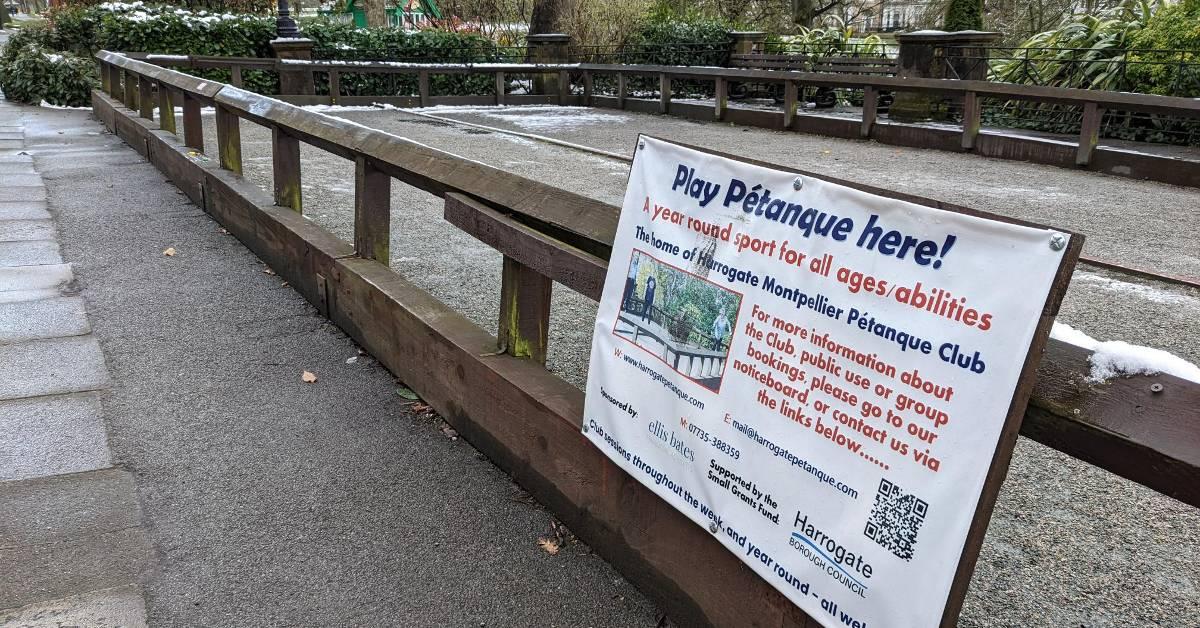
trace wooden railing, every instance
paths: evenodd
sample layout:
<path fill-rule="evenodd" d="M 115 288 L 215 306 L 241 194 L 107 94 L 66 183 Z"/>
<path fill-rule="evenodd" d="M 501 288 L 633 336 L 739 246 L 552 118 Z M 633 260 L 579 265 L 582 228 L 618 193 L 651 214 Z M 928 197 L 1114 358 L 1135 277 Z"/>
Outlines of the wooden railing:
<path fill-rule="evenodd" d="M 788 129 L 922 147 L 981 152 L 990 156 L 1030 160 L 1059 165 L 1089 166 L 1117 175 L 1147 178 L 1176 184 L 1200 186 L 1200 162 L 1114 150 L 1101 164 L 1095 164 L 1101 122 L 1106 111 L 1144 112 L 1183 118 L 1200 118 L 1200 99 L 1132 93 L 962 80 L 906 78 L 866 73 L 807 72 L 765 69 L 593 64 L 538 65 L 518 64 L 425 64 L 138 55 L 157 65 L 196 69 L 229 68 L 235 86 L 239 86 L 242 69 L 263 69 L 304 73 L 311 84 L 316 74 L 326 74 L 331 89 L 328 96 L 284 95 L 280 98 L 296 104 L 366 104 L 377 102 L 406 106 L 428 106 L 432 104 L 538 104 L 547 103 L 628 108 L 723 120 L 736 113 L 736 121 L 750 125 Z M 1042 139 L 1001 134 L 988 135 L 988 146 L 980 146 L 983 99 L 1051 103 L 1081 107 L 1081 131 L 1070 155 L 1063 154 L 1061 145 Z M 879 94 L 904 91 L 953 97 L 962 103 L 961 129 L 956 142 L 946 142 L 946 129 L 890 124 L 882 133 L 879 126 Z M 799 86 L 862 90 L 864 103 L 860 120 L 833 121 L 821 116 L 797 115 Z M 340 76 L 349 73 L 413 74 L 419 76 L 418 96 L 340 96 Z M 780 85 L 783 93 L 781 111 L 730 110 L 728 102 L 729 83 L 760 83 Z M 494 74 L 494 93 L 487 95 L 461 96 L 432 96 L 429 91 L 430 74 Z M 506 75 L 557 74 L 558 92 L 546 95 L 505 93 Z M 715 97 L 708 114 L 702 104 L 671 102 L 673 80 L 713 81 Z M 648 100 L 629 96 L 628 77 L 657 77 L 659 85 L 657 107 L 637 107 Z M 597 95 L 593 88 L 597 76 L 616 76 L 615 96 Z M 574 92 L 573 85 L 581 86 L 581 94 Z"/>
<path fill-rule="evenodd" d="M 808 625 L 809 620 L 700 529 L 614 466 L 582 437 L 582 393 L 545 369 L 552 283 L 560 284 L 594 300 L 600 297 L 619 212 L 617 207 L 521 177 L 411 141 L 229 86 L 199 79 L 110 52 L 100 52 L 105 93 L 92 96 L 97 114 L 124 139 L 141 151 L 324 312 L 447 418 L 455 427 L 560 515 L 576 532 L 687 625 Z M 1200 508 L 1200 385 L 1167 375 L 1136 376 L 1089 384 L 1089 351 L 1051 339 L 1021 431 L 1027 437 Z M 392 179 L 443 196 L 445 219 L 504 255 L 498 338 L 494 338 L 390 269 Z M 355 163 L 354 241 L 351 247 L 302 218 L 300 143 L 310 144 Z M 275 194 L 269 198 L 240 177 L 242 166 L 239 124 L 243 118 L 271 129 Z M 202 151 L 200 105 L 215 106 L 219 168 L 189 157 L 186 146 Z M 879 194 L 941 207 L 938 202 L 795 170 Z M 178 145 L 172 104 L 182 102 L 184 146 Z M 709 568 L 692 569 L 697 560 Z"/>

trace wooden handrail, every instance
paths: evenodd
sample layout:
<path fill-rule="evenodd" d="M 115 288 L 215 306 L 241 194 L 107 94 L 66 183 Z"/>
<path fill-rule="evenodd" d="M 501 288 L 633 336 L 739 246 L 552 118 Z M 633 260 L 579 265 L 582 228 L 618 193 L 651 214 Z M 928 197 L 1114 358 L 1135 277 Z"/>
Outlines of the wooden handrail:
<path fill-rule="evenodd" d="M 555 281 L 594 299 L 599 298 L 619 212 L 618 207 L 524 178 L 390 134 L 219 83 L 198 79 L 118 54 L 98 52 L 109 93 L 133 109 L 155 106 L 143 89 L 131 89 L 133 79 L 154 89 L 181 90 L 185 101 L 184 126 L 199 124 L 199 109 L 185 105 L 205 100 L 216 104 L 222 168 L 240 171 L 240 141 L 236 121 L 245 118 L 273 129 L 276 167 L 295 171 L 276 175 L 276 200 L 300 212 L 300 202 L 286 186 L 300 187 L 297 142 L 305 142 L 362 165 L 363 176 L 356 176 L 356 196 L 365 206 L 356 209 L 356 254 L 363 258 L 380 259 L 390 237 L 388 223 L 378 216 L 383 198 L 375 188 L 385 175 L 446 198 L 445 218 L 505 255 L 503 295 L 532 295 L 527 299 L 510 298 L 500 316 L 509 354 L 545 360 L 545 337 L 529 339 L 530 330 L 545 330 L 549 322 L 549 283 Z M 1089 351 L 1051 339 L 1022 431 L 1026 436 L 1199 508 L 1200 503 L 1200 385 L 1165 375 L 1128 377 L 1097 384 L 1087 382 Z M 804 173 L 876 193 L 939 207 L 963 208 L 810 173 Z"/>

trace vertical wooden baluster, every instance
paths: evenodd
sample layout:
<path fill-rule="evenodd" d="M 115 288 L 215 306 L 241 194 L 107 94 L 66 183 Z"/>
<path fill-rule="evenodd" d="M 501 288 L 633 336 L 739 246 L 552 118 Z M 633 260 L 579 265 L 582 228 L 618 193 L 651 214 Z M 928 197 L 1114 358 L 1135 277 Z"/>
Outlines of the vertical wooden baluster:
<path fill-rule="evenodd" d="M 108 63 L 107 68 L 109 76 L 110 89 L 108 93 L 113 99 L 120 100 L 122 94 L 121 77 L 121 70 L 116 66 Z"/>
<path fill-rule="evenodd" d="M 300 151 L 300 143 L 298 139 L 288 134 L 277 126 L 272 126 L 272 154 L 275 204 L 284 207 L 288 207 L 302 214 L 302 197 Z"/>
<path fill-rule="evenodd" d="M 1076 165 L 1085 166 L 1089 164 L 1098 142 L 1098 138 L 1104 110 L 1093 102 L 1085 103 L 1081 124 L 1081 128 L 1076 160 Z"/>
<path fill-rule="evenodd" d="M 176 120 L 174 110 L 175 99 L 173 93 L 173 89 L 164 83 L 159 81 L 157 85 L 160 128 L 173 134 L 177 134 Z"/>
<path fill-rule="evenodd" d="M 976 92 L 969 91 L 964 94 L 961 147 L 965 150 L 973 150 L 979 132 L 981 123 L 981 100 Z"/>
<path fill-rule="evenodd" d="M 496 71 L 495 78 L 496 105 L 504 105 L 506 85 L 505 73 L 502 71 Z"/>
<path fill-rule="evenodd" d="M 200 152 L 204 152 L 204 140 L 200 101 L 190 93 L 185 91 L 183 95 L 183 112 L 184 142 L 186 146 Z"/>
<path fill-rule="evenodd" d="M 594 106 L 593 95 L 593 74 L 589 71 L 583 71 L 584 89 L 584 96 L 585 106 L 591 107 Z"/>
<path fill-rule="evenodd" d="M 106 61 L 99 61 L 99 70 L 101 77 L 102 83 L 101 87 L 102 91 L 110 95 L 112 94 L 110 66 Z"/>
<path fill-rule="evenodd" d="M 545 364 L 548 339 L 548 329 L 552 288 L 552 281 L 545 276 L 505 255 L 503 263 L 501 294 L 501 308 L 499 324 L 499 344 L 507 353 L 516 357 L 529 358 Z"/>
<path fill-rule="evenodd" d="M 864 86 L 864 101 L 860 133 L 861 138 L 869 138 L 878 115 L 878 100 L 879 94 L 877 88 L 873 86 Z"/>
<path fill-rule="evenodd" d="M 669 74 L 664 73 L 660 73 L 659 77 L 660 89 L 660 95 L 659 112 L 665 114 L 669 112 L 669 105 L 671 97 L 671 78 Z"/>
<path fill-rule="evenodd" d="M 355 213 L 354 242 L 356 255 L 366 259 L 372 259 L 386 265 L 390 264 L 390 194 L 391 177 L 373 166 L 365 157 L 357 156 L 355 162 Z"/>
<path fill-rule="evenodd" d="M 720 121 L 724 116 L 727 105 L 728 91 L 728 85 L 727 80 L 723 77 L 715 77 L 715 84 L 714 111 L 714 119 Z"/>
<path fill-rule="evenodd" d="M 128 70 L 123 70 L 123 78 L 124 94 L 123 103 L 128 109 L 137 110 L 137 99 L 138 95 L 137 78 L 133 72 Z"/>
<path fill-rule="evenodd" d="M 242 88 L 243 86 L 242 68 L 238 65 L 231 65 L 231 84 L 235 87 Z"/>
<path fill-rule="evenodd" d="M 219 160 L 220 166 L 237 174 L 242 174 L 242 166 L 240 136 L 240 121 L 236 114 L 218 103 L 216 109 L 216 126 Z"/>
<path fill-rule="evenodd" d="M 148 77 L 144 76 L 139 76 L 138 85 L 138 99 L 139 103 L 140 117 L 152 120 L 155 106 L 154 89 L 154 81 Z"/>
<path fill-rule="evenodd" d="M 627 77 L 625 73 L 618 73 L 617 77 L 618 81 L 617 90 L 617 109 L 625 109 L 625 100 L 627 96 Z"/>
<path fill-rule="evenodd" d="M 570 94 L 570 73 L 567 71 L 560 71 L 558 74 L 558 104 L 563 105 L 567 104 L 567 98 Z"/>
<path fill-rule="evenodd" d="M 328 74 L 329 81 L 330 103 L 333 105 L 337 105 L 340 98 L 340 72 L 337 70 L 330 70 Z"/>
<path fill-rule="evenodd" d="M 423 70 L 418 73 L 419 103 L 419 107 L 428 107 L 430 104 L 430 84 L 428 71 Z"/>
<path fill-rule="evenodd" d="M 797 105 L 798 95 L 797 84 L 792 81 L 784 81 L 784 88 L 783 117 L 783 129 L 790 129 L 794 120 Z"/>

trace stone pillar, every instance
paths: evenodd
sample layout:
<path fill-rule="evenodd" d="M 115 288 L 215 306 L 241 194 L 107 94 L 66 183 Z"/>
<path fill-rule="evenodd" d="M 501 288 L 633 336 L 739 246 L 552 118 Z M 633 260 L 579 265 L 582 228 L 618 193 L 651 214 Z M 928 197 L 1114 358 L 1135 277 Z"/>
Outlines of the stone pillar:
<path fill-rule="evenodd" d="M 570 62 L 570 35 L 554 32 L 553 34 L 537 34 L 527 36 L 528 51 L 526 61 L 535 64 L 557 64 Z M 558 72 L 542 74 L 535 74 L 533 78 L 533 94 L 558 94 L 559 87 Z"/>
<path fill-rule="evenodd" d="M 729 36 L 731 40 L 731 54 L 761 54 L 764 50 L 765 43 L 767 35 L 765 32 L 753 31 L 730 31 Z"/>
<path fill-rule="evenodd" d="M 315 95 L 315 86 L 312 70 L 286 70 L 286 64 L 281 64 L 280 74 L 280 95 Z M 289 59 L 308 60 L 312 59 L 313 40 L 303 38 L 274 39 L 270 43 L 277 58 L 283 60 Z"/>
<path fill-rule="evenodd" d="M 1002 38 L 1000 33 L 972 31 L 950 32 L 928 30 L 896 34 L 896 39 L 899 44 L 898 73 L 899 78 L 916 78 L 986 80 L 990 45 Z M 934 94 L 914 92 L 897 92 L 888 114 L 890 119 L 906 122 L 915 122 L 931 119 L 936 106 L 947 98 Z"/>

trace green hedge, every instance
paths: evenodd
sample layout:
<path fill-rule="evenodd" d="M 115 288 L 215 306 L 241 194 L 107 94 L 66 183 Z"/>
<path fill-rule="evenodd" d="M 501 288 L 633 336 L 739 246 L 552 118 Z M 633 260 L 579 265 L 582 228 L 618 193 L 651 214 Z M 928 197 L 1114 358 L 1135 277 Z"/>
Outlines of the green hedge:
<path fill-rule="evenodd" d="M 29 104 L 38 104 L 45 101 L 53 105 L 79 107 L 89 105 L 91 89 L 99 85 L 99 79 L 95 64 L 91 59 L 67 53 L 48 52 L 36 43 L 21 44 L 20 40 L 15 46 L 10 42 L 0 59 L 0 86 L 7 99 Z"/>

